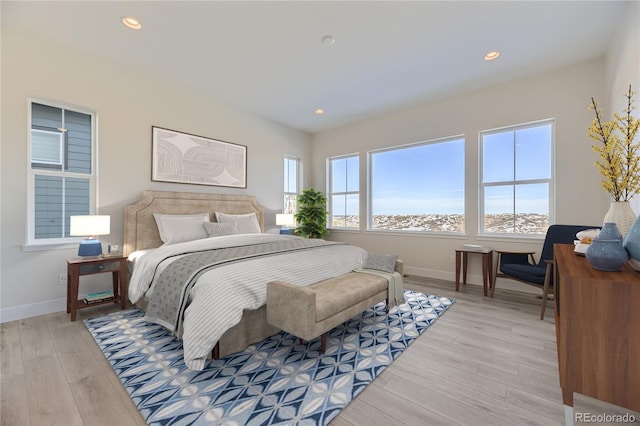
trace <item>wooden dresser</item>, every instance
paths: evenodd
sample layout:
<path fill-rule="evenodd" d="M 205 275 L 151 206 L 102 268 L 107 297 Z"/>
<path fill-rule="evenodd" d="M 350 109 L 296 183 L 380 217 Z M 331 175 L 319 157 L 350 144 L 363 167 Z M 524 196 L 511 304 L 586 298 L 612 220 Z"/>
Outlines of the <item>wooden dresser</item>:
<path fill-rule="evenodd" d="M 554 248 L 555 280 L 555 314 L 560 384 L 562 390 L 566 424 L 573 424 L 573 393 L 575 392 L 636 411 L 640 411 L 640 272 L 636 272 L 627 263 L 620 272 L 606 272 L 593 269 L 584 257 L 575 254 L 573 245 L 555 244 Z"/>

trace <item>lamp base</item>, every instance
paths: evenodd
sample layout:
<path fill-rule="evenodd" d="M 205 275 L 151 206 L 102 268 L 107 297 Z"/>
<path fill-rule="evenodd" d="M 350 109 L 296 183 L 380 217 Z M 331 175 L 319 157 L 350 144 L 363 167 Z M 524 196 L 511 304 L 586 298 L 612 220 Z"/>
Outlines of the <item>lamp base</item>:
<path fill-rule="evenodd" d="M 96 239 L 84 239 L 79 245 L 78 256 L 83 257 L 98 256 L 102 255 L 102 246 L 100 241 Z"/>

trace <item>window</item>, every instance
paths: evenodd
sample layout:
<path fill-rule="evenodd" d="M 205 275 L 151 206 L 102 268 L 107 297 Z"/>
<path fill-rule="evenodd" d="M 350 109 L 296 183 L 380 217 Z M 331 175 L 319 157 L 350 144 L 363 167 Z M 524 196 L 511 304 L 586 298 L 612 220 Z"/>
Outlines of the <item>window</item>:
<path fill-rule="evenodd" d="M 464 232 L 465 141 L 463 137 L 454 137 L 369 152 L 370 211 L 369 230 L 379 230 L 437 232 Z"/>
<path fill-rule="evenodd" d="M 348 155 L 349 156 L 336 157 L 328 159 L 329 178 L 328 187 L 330 190 L 328 198 L 329 202 L 329 227 L 336 228 L 359 228 L 360 224 L 359 215 L 359 158 L 358 154 Z"/>
<path fill-rule="evenodd" d="M 543 121 L 481 132 L 480 136 L 481 170 L 480 186 L 481 214 L 480 232 L 487 233 L 525 235 L 544 235 L 551 221 L 553 190 L 552 158 L 554 131 L 554 120 Z"/>
<path fill-rule="evenodd" d="M 29 164 L 29 197 L 28 244 L 60 243 L 69 237 L 69 217 L 73 215 L 90 214 L 94 213 L 95 199 L 95 161 L 94 157 L 95 145 L 95 116 L 92 112 L 34 101 L 30 101 Z"/>
<path fill-rule="evenodd" d="M 299 179 L 299 166 L 300 160 L 292 157 L 284 157 L 284 196 L 283 213 L 288 214 L 293 214 L 297 213 L 297 197 L 299 193 L 300 184 Z"/>

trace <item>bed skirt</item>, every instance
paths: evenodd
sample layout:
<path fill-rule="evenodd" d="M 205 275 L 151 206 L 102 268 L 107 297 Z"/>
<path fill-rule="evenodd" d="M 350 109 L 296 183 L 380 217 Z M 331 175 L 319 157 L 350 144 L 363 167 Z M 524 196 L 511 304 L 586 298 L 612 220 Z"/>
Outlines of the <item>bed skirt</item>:
<path fill-rule="evenodd" d="M 266 305 L 254 310 L 245 310 L 240 322 L 225 332 L 219 340 L 219 358 L 245 350 L 249 345 L 263 340 L 281 331 L 279 329 L 267 323 L 266 312 Z M 134 305 L 146 312 L 147 302 L 147 298 L 142 298 Z"/>

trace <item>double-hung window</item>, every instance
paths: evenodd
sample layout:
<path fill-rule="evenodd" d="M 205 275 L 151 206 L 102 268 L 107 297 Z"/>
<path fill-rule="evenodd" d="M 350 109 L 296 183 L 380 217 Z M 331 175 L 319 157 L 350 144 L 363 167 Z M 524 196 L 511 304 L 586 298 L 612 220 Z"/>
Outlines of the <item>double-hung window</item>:
<path fill-rule="evenodd" d="M 69 216 L 93 214 L 95 209 L 96 176 L 95 169 L 95 112 L 60 105 L 30 100 L 29 105 L 30 130 L 29 135 L 29 196 L 27 244 L 39 244 L 62 243 L 78 239 L 69 239 Z"/>
<path fill-rule="evenodd" d="M 328 158 L 329 218 L 329 227 L 334 228 L 359 228 L 360 224 L 359 205 L 359 155 L 356 154 L 337 157 Z"/>
<path fill-rule="evenodd" d="M 284 161 L 284 196 L 283 213 L 288 214 L 297 214 L 297 197 L 299 193 L 300 185 L 300 160 L 293 157 L 285 156 Z"/>
<path fill-rule="evenodd" d="M 553 168 L 554 120 L 550 119 L 536 122 L 480 132 L 481 155 L 480 180 L 480 194 L 481 208 L 480 232 L 485 234 L 534 235 L 544 235 L 552 219 L 554 192 Z"/>
<path fill-rule="evenodd" d="M 464 215 L 465 199 L 465 140 L 462 135 L 448 138 L 429 141 L 379 150 L 369 152 L 369 230 L 408 232 L 464 232 L 465 228 Z"/>

